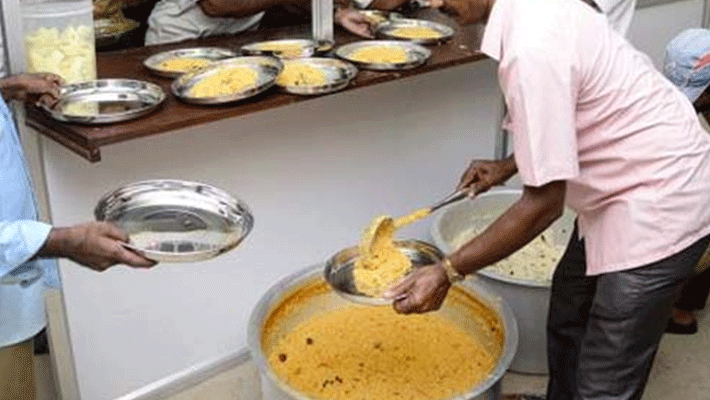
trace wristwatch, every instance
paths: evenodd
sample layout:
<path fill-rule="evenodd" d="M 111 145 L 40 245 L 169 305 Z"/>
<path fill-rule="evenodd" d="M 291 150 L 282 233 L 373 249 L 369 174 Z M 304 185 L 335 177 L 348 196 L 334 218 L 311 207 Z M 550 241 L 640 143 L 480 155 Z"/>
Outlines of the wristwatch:
<path fill-rule="evenodd" d="M 441 262 L 441 264 L 444 269 L 451 284 L 464 280 L 465 276 L 458 272 L 453 266 L 449 258 L 445 257 Z"/>

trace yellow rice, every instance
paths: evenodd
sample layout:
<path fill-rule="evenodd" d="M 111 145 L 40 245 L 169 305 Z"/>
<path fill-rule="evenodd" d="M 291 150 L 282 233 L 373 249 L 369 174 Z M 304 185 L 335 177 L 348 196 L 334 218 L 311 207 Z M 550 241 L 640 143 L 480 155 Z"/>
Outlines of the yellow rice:
<path fill-rule="evenodd" d="M 411 39 L 435 39 L 443 37 L 442 33 L 434 29 L 428 27 L 418 26 L 414 26 L 412 27 L 402 27 L 395 29 L 390 32 L 391 35 L 397 37 Z"/>
<path fill-rule="evenodd" d="M 406 51 L 400 47 L 390 46 L 369 46 L 360 48 L 354 51 L 350 56 L 351 59 L 363 63 L 379 63 L 394 64 L 407 62 L 409 59 Z"/>
<path fill-rule="evenodd" d="M 427 208 L 416 211 L 393 221 L 389 216 L 379 216 L 373 219 L 369 226 L 364 230 L 360 245 L 360 256 L 356 261 L 353 272 L 355 285 L 360 292 L 373 297 L 378 297 L 393 284 L 410 272 L 412 265 L 410 259 L 397 248 L 393 241 L 396 230 L 429 215 L 431 211 Z"/>
<path fill-rule="evenodd" d="M 175 58 L 162 61 L 158 66 L 158 69 L 165 71 L 172 72 L 190 72 L 207 66 L 210 64 L 210 60 L 205 59 L 201 58 Z"/>
<path fill-rule="evenodd" d="M 239 66 L 233 66 L 220 69 L 217 73 L 211 75 L 203 79 L 193 86 L 189 94 L 194 97 L 216 97 L 228 95 L 241 92 L 251 87 L 256 85 L 258 76 L 256 72 L 250 68 Z"/>
<path fill-rule="evenodd" d="M 321 86 L 327 83 L 325 74 L 320 70 L 310 65 L 297 62 L 286 62 L 283 70 L 277 78 L 277 84 L 283 86 Z"/>
<path fill-rule="evenodd" d="M 367 399 L 391 400 L 395 399 L 432 400 L 449 398 L 467 391 L 485 378 L 495 365 L 497 355 L 489 353 L 477 338 L 465 332 L 452 322 L 436 313 L 406 316 L 397 315 L 390 307 L 369 307 L 347 306 L 328 313 L 319 315 L 296 326 L 277 341 L 266 355 L 275 372 L 290 385 L 312 398 L 336 400 Z M 492 325 L 492 331 L 497 334 L 496 327 Z"/>

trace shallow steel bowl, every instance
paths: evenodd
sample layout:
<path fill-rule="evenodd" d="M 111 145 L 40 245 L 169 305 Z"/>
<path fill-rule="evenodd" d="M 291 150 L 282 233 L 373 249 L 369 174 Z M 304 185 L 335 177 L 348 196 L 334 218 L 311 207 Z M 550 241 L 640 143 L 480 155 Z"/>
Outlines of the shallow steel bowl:
<path fill-rule="evenodd" d="M 375 305 L 384 305 L 393 303 L 391 299 L 372 297 L 358 291 L 355 285 L 353 272 L 355 263 L 360 256 L 360 250 L 358 246 L 354 246 L 340 251 L 331 257 L 326 263 L 324 273 L 324 277 L 326 281 L 334 290 L 338 294 L 350 301 L 364 304 Z M 443 259 L 444 255 L 440 250 L 431 244 L 416 240 L 406 240 L 404 241 L 396 241 L 395 246 L 411 260 L 413 269 L 433 264 Z"/>

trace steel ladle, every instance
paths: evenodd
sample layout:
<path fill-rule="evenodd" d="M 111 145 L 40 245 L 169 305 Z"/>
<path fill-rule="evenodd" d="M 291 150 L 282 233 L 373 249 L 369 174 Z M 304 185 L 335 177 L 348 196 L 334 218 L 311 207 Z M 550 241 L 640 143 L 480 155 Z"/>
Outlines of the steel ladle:
<path fill-rule="evenodd" d="M 354 274 L 352 273 L 359 248 L 357 246 L 338 253 L 326 262 L 326 267 L 324 273 L 325 280 L 333 289 L 337 293 L 348 300 L 358 303 L 372 305 L 378 305 L 391 304 L 393 300 L 380 297 L 373 297 L 358 291 L 354 282 Z M 458 190 L 428 208 L 430 214 L 441 208 L 469 197 L 469 190 Z M 429 258 L 423 259 L 410 249 L 405 246 L 399 247 L 403 243 L 411 243 L 410 241 L 394 243 L 412 260 L 412 268 L 419 268 L 434 263 L 440 260 Z M 376 226 L 369 228 L 371 233 L 369 246 L 371 246 L 380 231 L 392 228 L 394 221 L 392 217 L 387 216 L 379 219 Z M 345 258 L 344 253 L 345 251 L 349 256 Z"/>

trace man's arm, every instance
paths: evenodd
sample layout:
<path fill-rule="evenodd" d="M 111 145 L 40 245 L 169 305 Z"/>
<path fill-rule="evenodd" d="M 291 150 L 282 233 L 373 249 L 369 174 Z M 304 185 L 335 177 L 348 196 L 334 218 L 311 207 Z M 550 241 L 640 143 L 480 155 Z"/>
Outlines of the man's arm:
<path fill-rule="evenodd" d="M 370 3 L 369 8 L 388 11 L 397 9 L 410 2 L 408 0 L 374 0 Z"/>
<path fill-rule="evenodd" d="M 29 261 L 36 258 L 68 258 L 93 270 L 102 271 L 116 264 L 123 264 L 136 267 L 151 267 L 156 263 L 143 257 L 124 248 L 121 243 L 127 241 L 126 235 L 116 227 L 104 222 L 92 222 L 65 228 L 54 228 L 50 225 L 42 222 L 29 220 L 19 221 L 0 221 L 0 279 L 12 271 Z"/>
<path fill-rule="evenodd" d="M 155 263 L 125 248 L 122 244 L 128 241 L 127 235 L 115 226 L 105 222 L 92 222 L 64 228 L 52 228 L 42 246 L 37 253 L 36 257 L 55 258 L 64 257 L 95 270 L 102 271 L 116 264 L 123 264 L 138 267 L 152 267 Z"/>
<path fill-rule="evenodd" d="M 223 17 L 240 18 L 251 16 L 274 6 L 292 4 L 301 6 L 310 5 L 311 0 L 241 0 L 237 1 L 231 0 L 199 0 L 197 4 L 205 14 L 210 17 L 217 18 Z"/>
<path fill-rule="evenodd" d="M 508 256 L 524 246 L 547 228 L 562 214 L 567 183 L 563 181 L 555 181 L 539 187 L 526 186 L 520 199 L 513 205 L 481 234 L 447 257 L 451 267 L 462 274 L 469 274 Z M 443 261 L 435 265 L 416 269 L 409 276 L 389 290 L 385 295 L 395 300 L 393 304 L 396 311 L 402 313 L 422 313 L 437 310 L 443 303 L 451 283 Z"/>
<path fill-rule="evenodd" d="M 449 256 L 452 265 L 456 270 L 465 275 L 501 260 L 524 246 L 540 234 L 562 215 L 566 191 L 566 183 L 562 181 L 555 181 L 538 188 L 525 186 L 521 198 L 483 232 L 465 245 L 460 249 Z"/>
<path fill-rule="evenodd" d="M 60 87 L 64 82 L 62 78 L 54 74 L 48 73 L 34 73 L 32 74 L 21 74 L 13 75 L 0 79 L 0 93 L 4 99 L 12 99 L 22 101 L 29 103 L 37 101 L 42 101 L 51 107 L 56 102 L 59 96 Z"/>
<path fill-rule="evenodd" d="M 475 195 L 489 190 L 491 187 L 503 184 L 515 174 L 518 172 L 513 153 L 507 159 L 493 161 L 489 160 L 476 160 L 472 161 L 468 168 L 463 174 L 457 187 L 458 190 L 470 188 Z"/>

